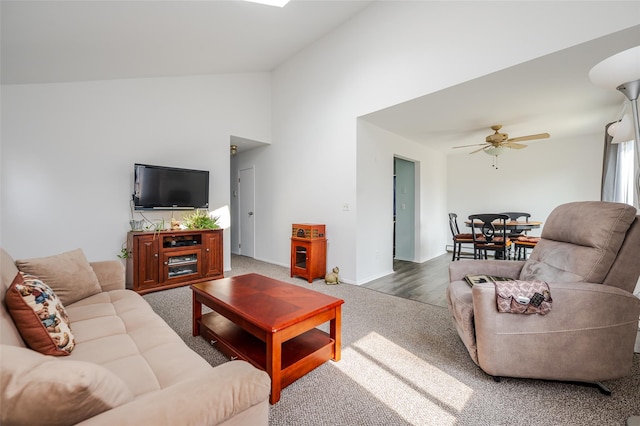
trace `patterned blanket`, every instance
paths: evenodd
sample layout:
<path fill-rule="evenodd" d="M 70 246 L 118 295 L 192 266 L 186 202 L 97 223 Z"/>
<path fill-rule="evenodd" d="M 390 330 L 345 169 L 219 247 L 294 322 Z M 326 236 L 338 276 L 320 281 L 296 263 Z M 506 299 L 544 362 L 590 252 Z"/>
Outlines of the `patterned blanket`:
<path fill-rule="evenodd" d="M 495 283 L 497 306 L 499 312 L 505 313 L 528 314 L 536 314 L 545 315 L 550 312 L 552 304 L 552 300 L 549 287 L 546 282 L 537 280 L 531 281 L 512 280 L 510 281 L 496 281 Z"/>

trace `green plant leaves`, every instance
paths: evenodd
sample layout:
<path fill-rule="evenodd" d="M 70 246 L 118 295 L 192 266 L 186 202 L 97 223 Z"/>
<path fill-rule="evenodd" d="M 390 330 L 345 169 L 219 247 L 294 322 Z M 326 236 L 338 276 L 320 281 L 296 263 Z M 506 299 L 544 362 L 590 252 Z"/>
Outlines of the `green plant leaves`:
<path fill-rule="evenodd" d="M 219 227 L 218 223 L 219 217 L 211 217 L 207 210 L 195 210 L 193 213 L 184 215 L 182 222 L 184 226 L 188 229 L 218 229 Z"/>

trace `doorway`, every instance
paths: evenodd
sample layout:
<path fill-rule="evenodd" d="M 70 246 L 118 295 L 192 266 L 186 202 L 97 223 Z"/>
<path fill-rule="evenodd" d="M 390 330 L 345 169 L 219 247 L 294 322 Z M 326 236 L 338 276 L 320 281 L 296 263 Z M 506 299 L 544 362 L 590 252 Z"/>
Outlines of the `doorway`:
<path fill-rule="evenodd" d="M 415 202 L 415 172 L 416 168 L 414 162 L 394 157 L 394 204 L 393 208 L 394 216 L 394 260 L 415 261 L 415 213 L 416 209 Z"/>
<path fill-rule="evenodd" d="M 238 182 L 239 216 L 239 254 L 248 257 L 254 258 L 255 238 L 255 178 L 254 167 L 239 170 Z"/>

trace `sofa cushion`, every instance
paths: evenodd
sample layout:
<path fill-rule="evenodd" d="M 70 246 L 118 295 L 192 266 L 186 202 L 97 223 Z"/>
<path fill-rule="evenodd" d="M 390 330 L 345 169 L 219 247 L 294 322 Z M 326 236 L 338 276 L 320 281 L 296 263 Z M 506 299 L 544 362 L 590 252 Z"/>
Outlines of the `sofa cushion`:
<path fill-rule="evenodd" d="M 96 275 L 81 249 L 71 251 L 48 257 L 21 260 L 17 260 L 16 264 L 21 271 L 37 277 L 50 286 L 56 293 L 65 307 L 69 304 L 101 292 L 100 284 Z"/>
<path fill-rule="evenodd" d="M 189 379 L 200 377 L 202 373 L 212 367 L 203 358 L 189 348 L 184 342 L 151 307 L 139 294 L 130 290 L 115 290 L 94 295 L 66 307 L 73 329 L 77 345 L 69 359 L 91 362 L 102 365 L 123 380 L 136 398 L 148 393 L 166 388 Z M 186 298 L 185 303 L 191 302 Z"/>
<path fill-rule="evenodd" d="M 50 287 L 36 278 L 18 273 L 5 296 L 5 303 L 14 322 L 24 340 L 30 348 L 47 355 L 69 355 L 75 346 L 75 340 L 70 328 L 69 318 L 64 307 Z"/>
<path fill-rule="evenodd" d="M 541 239 L 522 269 L 519 279 L 527 281 L 540 280 L 551 282 L 584 282 L 602 283 L 611 267 L 624 240 L 626 233 L 636 216 L 636 209 L 629 205 L 620 203 L 589 201 L 569 203 L 557 207 L 552 211 L 543 228 Z"/>
<path fill-rule="evenodd" d="M 37 424 L 60 425 L 74 424 L 132 400 L 133 396 L 123 381 L 104 367 L 90 363 L 49 357 L 25 348 L 2 345 L 0 351 L 2 360 L 1 383 L 2 393 L 1 400 L 3 409 L 0 424 Z"/>

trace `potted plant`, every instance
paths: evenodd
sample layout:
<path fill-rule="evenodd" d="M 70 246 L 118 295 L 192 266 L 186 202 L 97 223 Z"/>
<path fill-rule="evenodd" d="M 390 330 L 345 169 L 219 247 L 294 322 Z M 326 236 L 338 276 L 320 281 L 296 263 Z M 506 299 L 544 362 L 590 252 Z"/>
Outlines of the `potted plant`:
<path fill-rule="evenodd" d="M 211 217 L 208 211 L 197 209 L 193 213 L 184 215 L 182 223 L 186 229 L 217 229 L 220 227 L 218 224 L 219 217 Z"/>

